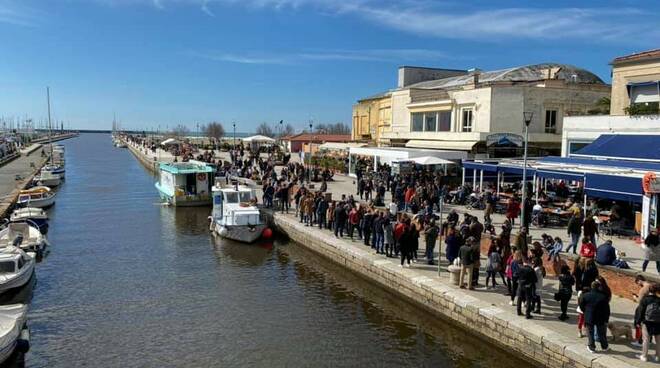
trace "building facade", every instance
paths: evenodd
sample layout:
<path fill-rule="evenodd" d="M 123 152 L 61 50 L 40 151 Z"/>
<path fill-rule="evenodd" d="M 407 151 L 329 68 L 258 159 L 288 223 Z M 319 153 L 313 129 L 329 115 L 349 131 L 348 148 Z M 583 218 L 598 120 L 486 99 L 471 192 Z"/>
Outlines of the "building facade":
<path fill-rule="evenodd" d="M 399 69 L 398 88 L 389 94 L 391 119 L 388 129 L 383 129 L 377 138 L 379 145 L 386 146 L 467 151 L 471 157 L 504 157 L 519 156 L 522 150 L 523 112 L 532 111 L 534 115 L 529 129 L 530 153 L 541 155 L 560 152 L 563 120 L 565 116 L 585 114 L 596 106 L 599 100 L 610 95 L 610 87 L 591 72 L 568 65 L 558 64 L 540 64 L 487 72 L 405 67 Z"/>
<path fill-rule="evenodd" d="M 611 63 L 612 67 L 612 84 L 611 107 L 610 111 L 611 115 L 635 115 L 630 113 L 630 107 L 636 107 L 643 112 L 651 113 L 655 112 L 657 114 L 660 101 L 660 49 L 651 50 L 615 58 Z"/>
<path fill-rule="evenodd" d="M 383 93 L 360 100 L 353 106 L 351 138 L 356 141 L 366 142 L 376 144 L 378 141 L 383 130 L 389 128 L 390 124 L 391 110 L 391 92 L 385 92 Z"/>

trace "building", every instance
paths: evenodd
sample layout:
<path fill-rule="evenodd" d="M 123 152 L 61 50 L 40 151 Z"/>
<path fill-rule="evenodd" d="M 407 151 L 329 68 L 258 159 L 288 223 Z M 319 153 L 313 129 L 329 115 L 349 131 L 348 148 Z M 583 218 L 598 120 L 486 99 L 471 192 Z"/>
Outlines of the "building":
<path fill-rule="evenodd" d="M 284 137 L 281 139 L 285 146 L 288 152 L 301 152 L 305 148 L 309 151 L 309 144 L 311 143 L 313 147 L 327 142 L 342 143 L 346 143 L 351 141 L 351 135 L 337 134 L 317 134 L 301 133 Z"/>
<path fill-rule="evenodd" d="M 390 128 L 391 108 L 391 92 L 384 92 L 379 94 L 359 100 L 353 107 L 352 126 L 352 139 L 356 141 L 368 142 L 373 143 L 377 143 L 383 130 Z"/>
<path fill-rule="evenodd" d="M 635 111 L 639 113 L 659 113 L 660 93 L 660 49 L 655 49 L 615 58 L 611 63 L 612 67 L 612 78 L 611 115 L 635 115 Z M 631 106 L 635 110 L 631 113 Z"/>
<path fill-rule="evenodd" d="M 561 134 L 564 116 L 585 115 L 596 106 L 599 100 L 610 95 L 610 87 L 590 71 L 568 65 L 547 63 L 483 72 L 479 70 L 459 70 L 404 67 L 399 68 L 398 88 L 390 92 L 391 123 L 388 129 L 383 129 L 378 137 L 378 146 L 385 146 L 466 151 L 472 157 L 505 157 L 520 156 L 522 152 L 523 112 L 532 111 L 534 115 L 530 127 L 530 154 L 535 155 L 558 154 L 561 146 Z"/>
<path fill-rule="evenodd" d="M 602 134 L 631 134 L 635 135 L 660 134 L 660 117 L 658 109 L 658 104 L 660 100 L 660 49 L 657 49 L 615 58 L 611 63 L 612 67 L 612 83 L 610 115 L 598 116 L 567 117 L 564 121 L 564 127 L 562 135 L 562 156 L 567 157 L 595 140 Z"/>

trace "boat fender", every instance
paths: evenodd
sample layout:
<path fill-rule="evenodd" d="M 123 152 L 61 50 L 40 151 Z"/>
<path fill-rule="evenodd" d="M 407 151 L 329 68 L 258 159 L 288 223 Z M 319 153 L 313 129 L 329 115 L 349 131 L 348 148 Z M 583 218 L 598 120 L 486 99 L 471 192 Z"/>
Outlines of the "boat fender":
<path fill-rule="evenodd" d="M 266 239 L 270 239 L 272 237 L 273 233 L 271 229 L 267 227 L 262 231 L 262 238 Z"/>
<path fill-rule="evenodd" d="M 219 235 L 223 236 L 227 236 L 228 232 L 227 228 L 225 227 L 221 227 L 219 231 Z"/>

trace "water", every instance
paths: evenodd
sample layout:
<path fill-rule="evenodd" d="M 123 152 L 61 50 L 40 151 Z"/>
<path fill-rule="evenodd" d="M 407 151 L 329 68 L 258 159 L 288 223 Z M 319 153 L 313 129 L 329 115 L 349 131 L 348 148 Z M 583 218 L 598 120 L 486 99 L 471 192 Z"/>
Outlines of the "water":
<path fill-rule="evenodd" d="M 50 213 L 52 219 L 50 228 L 51 252 L 37 268 L 38 281 L 30 313 L 32 344 L 26 363 L 28 367 L 189 367 L 380 366 L 488 367 L 522 366 L 508 355 L 356 277 L 294 244 L 266 244 L 250 246 L 224 241 L 215 243 L 207 229 L 209 208 L 177 209 L 159 206 L 152 178 L 126 150 L 112 147 L 109 134 L 84 134 L 66 142 L 67 178 Z"/>

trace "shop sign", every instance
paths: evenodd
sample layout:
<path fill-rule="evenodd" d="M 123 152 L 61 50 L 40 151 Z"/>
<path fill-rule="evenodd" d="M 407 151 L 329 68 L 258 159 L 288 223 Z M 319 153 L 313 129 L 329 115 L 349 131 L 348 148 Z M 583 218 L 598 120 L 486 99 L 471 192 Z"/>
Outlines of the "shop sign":
<path fill-rule="evenodd" d="M 511 133 L 494 133 L 496 134 L 491 134 L 487 136 L 486 140 L 487 142 L 487 146 L 513 146 L 522 147 L 523 143 L 523 137 L 519 135 Z"/>

